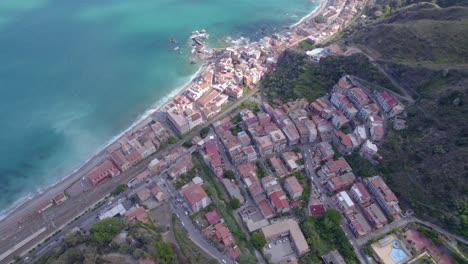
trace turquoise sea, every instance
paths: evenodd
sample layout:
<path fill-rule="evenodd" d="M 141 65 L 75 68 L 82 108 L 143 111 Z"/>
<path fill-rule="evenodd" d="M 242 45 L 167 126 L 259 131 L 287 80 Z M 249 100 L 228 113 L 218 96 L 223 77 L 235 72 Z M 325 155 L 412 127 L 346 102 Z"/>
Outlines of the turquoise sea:
<path fill-rule="evenodd" d="M 128 127 L 149 108 L 154 107 L 173 91 L 189 80 L 200 66 L 188 64 L 189 48 L 186 43 L 192 30 L 205 28 L 211 35 L 210 43 L 216 43 L 228 36 L 244 36 L 255 40 L 261 37 L 261 32 L 274 32 L 294 23 L 318 6 L 318 0 L 104 0 L 1 0 L 0 6 L 0 210 L 5 210 L 23 198 L 48 186 L 69 174 L 76 168 Z M 177 39 L 180 50 L 174 51 L 174 44 L 169 43 L 171 38 Z"/>

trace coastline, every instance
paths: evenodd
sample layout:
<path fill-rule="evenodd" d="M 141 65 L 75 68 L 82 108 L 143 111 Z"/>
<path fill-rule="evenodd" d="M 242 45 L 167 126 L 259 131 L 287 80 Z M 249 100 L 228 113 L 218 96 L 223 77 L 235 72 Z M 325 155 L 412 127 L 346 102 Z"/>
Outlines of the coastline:
<path fill-rule="evenodd" d="M 202 63 L 196 72 L 189 77 L 189 80 L 162 98 L 158 100 L 148 109 L 141 113 L 130 126 L 120 133 L 115 136 L 99 147 L 97 149 L 90 157 L 75 168 L 70 171 L 72 172 L 58 179 L 52 184 L 41 189 L 36 190 L 35 192 L 31 192 L 20 198 L 7 208 L 0 211 L 0 221 L 8 218 L 13 213 L 32 201 L 42 196 L 48 192 L 58 188 L 63 190 L 77 181 L 82 177 L 77 175 L 90 170 L 89 165 L 93 167 L 103 159 L 105 155 L 105 149 L 131 130 L 139 125 L 150 117 L 150 116 L 159 111 L 174 97 L 185 90 L 196 77 L 205 69 L 207 65 L 206 63 Z"/>
<path fill-rule="evenodd" d="M 107 154 L 105 149 L 128 132 L 142 123 L 155 113 L 159 111 L 175 96 L 186 90 L 193 80 L 199 76 L 206 68 L 208 63 L 204 62 L 186 83 L 173 90 L 169 94 L 158 100 L 148 109 L 139 115 L 131 125 L 122 132 L 115 136 L 98 148 L 96 152 L 91 157 L 81 164 L 69 174 L 59 179 L 53 184 L 35 193 L 31 193 L 18 200 L 14 204 L 0 212 L 0 221 L 2 221 L 2 225 L 21 220 L 24 217 L 34 212 L 37 207 L 47 198 L 48 199 L 65 190 L 74 183 L 76 183 L 98 164 L 100 163 Z M 329 2 L 328 0 L 321 0 L 320 5 L 313 10 L 289 28 L 297 27 L 322 12 Z"/>
<path fill-rule="evenodd" d="M 298 26 L 310 19 L 313 18 L 319 14 L 326 8 L 329 1 L 327 0 L 319 0 L 320 2 L 320 3 L 315 9 L 305 16 L 303 17 L 297 22 L 288 27 L 290 28 L 293 28 Z"/>
<path fill-rule="evenodd" d="M 102 145 L 98 147 L 96 151 L 87 159 L 81 163 L 68 174 L 57 179 L 57 181 L 48 186 L 42 187 L 34 192 L 30 192 L 17 200 L 7 208 L 0 210 L 0 221 L 9 218 L 15 211 L 20 209 L 33 200 L 39 198 L 49 192 L 58 188 L 63 190 L 77 181 L 82 177 L 75 176 L 81 174 L 90 170 L 89 165 L 91 164 L 94 166 L 102 160 L 105 155 L 105 149 L 134 128 L 139 125 L 152 115 L 160 110 L 174 97 L 185 90 L 196 77 L 207 67 L 207 63 L 203 62 L 195 73 L 190 76 L 189 80 L 179 87 L 175 89 L 167 95 L 157 101 L 148 109 L 141 113 L 130 126 L 112 138 Z M 287 28 L 293 28 L 298 26 L 322 12 L 328 3 L 328 0 L 320 0 L 320 4 L 309 13 L 303 17 L 297 22 Z M 98 162 L 92 162 L 97 160 Z"/>

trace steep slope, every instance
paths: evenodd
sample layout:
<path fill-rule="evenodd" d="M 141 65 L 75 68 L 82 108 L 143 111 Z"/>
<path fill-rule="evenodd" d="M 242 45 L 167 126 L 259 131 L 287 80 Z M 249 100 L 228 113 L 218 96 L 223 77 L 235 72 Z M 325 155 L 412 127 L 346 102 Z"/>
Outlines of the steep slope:
<path fill-rule="evenodd" d="M 387 137 L 382 152 L 385 159 L 380 168 L 391 186 L 399 196 L 405 207 L 414 209 L 418 215 L 443 223 L 451 230 L 468 236 L 468 167 L 466 163 L 468 155 L 468 96 L 468 21 L 468 8 L 457 6 L 442 8 L 433 5 L 419 4 L 402 9 L 385 19 L 357 29 L 346 38 L 349 44 L 358 46 L 368 54 L 372 54 L 385 71 L 389 74 L 417 100 L 408 111 L 408 130 L 401 132 L 391 131 Z"/>

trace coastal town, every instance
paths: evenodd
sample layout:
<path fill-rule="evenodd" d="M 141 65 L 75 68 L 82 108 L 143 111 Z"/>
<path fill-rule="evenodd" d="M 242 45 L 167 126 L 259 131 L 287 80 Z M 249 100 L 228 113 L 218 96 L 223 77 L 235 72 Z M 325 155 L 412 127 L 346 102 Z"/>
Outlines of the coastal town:
<path fill-rule="evenodd" d="M 36 208 L 0 229 L 0 262 L 8 263 L 15 256 L 29 256 L 35 250 L 42 253 L 61 242 L 57 229 L 73 231 L 90 228 L 94 222 L 112 218 L 122 218 L 131 223 L 141 222 L 150 225 L 159 221 L 153 211 L 167 205 L 190 239 L 209 255 L 223 263 L 238 263 L 243 254 L 252 254 L 259 263 L 297 263 L 311 251 L 311 238 L 303 223 L 306 217 L 322 217 L 331 211 L 336 211 L 342 220 L 339 226 L 359 262 L 393 264 L 408 262 L 419 263 L 418 259 L 428 257 L 441 263 L 454 263 L 424 235 L 421 222 L 413 217 L 411 210 L 404 211 L 400 208 L 397 195 L 389 188 L 382 175 L 364 176 L 357 174 L 349 157 L 358 157 L 376 166 L 383 159 L 378 151 L 389 129 L 405 130 L 405 104 L 395 92 L 384 87 L 370 87 L 354 76 L 344 75 L 325 95 L 310 102 L 303 98 L 290 101 L 266 97 L 259 88 L 263 76 L 268 72 L 274 71 L 279 57 L 284 50 L 301 42 L 313 45 L 324 43 L 350 23 L 364 6 L 365 1 L 345 0 L 322 1 L 316 13 L 284 32 L 274 34 L 245 45 L 207 51 L 209 55 L 197 76 L 155 113 L 132 128 L 105 149 L 83 175 L 69 187 L 50 196 L 38 198 Z M 320 255 L 322 263 L 346 263 L 342 252 L 335 249 Z M 307 51 L 311 61 L 318 61 L 327 54 L 323 49 Z M 266 240 L 259 246 L 247 244 L 258 235 Z M 156 263 L 146 257 L 134 263 Z"/>

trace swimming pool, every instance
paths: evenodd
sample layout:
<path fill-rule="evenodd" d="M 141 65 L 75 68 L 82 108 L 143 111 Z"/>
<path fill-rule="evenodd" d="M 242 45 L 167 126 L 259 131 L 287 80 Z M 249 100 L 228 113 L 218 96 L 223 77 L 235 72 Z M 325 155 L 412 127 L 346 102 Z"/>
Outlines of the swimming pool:
<path fill-rule="evenodd" d="M 389 254 L 391 259 L 397 264 L 400 263 L 409 258 L 409 256 L 403 248 L 399 240 L 393 240 L 392 242 L 392 246 L 390 254 Z"/>

